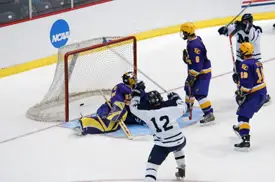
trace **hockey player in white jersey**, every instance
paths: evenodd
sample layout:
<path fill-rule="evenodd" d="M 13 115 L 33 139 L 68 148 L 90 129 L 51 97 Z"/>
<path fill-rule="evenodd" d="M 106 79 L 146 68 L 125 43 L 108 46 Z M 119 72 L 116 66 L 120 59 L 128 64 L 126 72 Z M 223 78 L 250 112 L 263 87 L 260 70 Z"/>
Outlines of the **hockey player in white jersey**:
<path fill-rule="evenodd" d="M 171 93 L 167 95 L 168 100 L 164 101 L 160 93 L 156 91 L 151 91 L 147 93 L 148 96 L 146 101 L 140 102 L 140 95 L 142 92 L 143 82 L 139 82 L 133 90 L 132 93 L 132 99 L 130 105 L 130 111 L 135 115 L 144 121 L 152 132 L 155 144 L 152 149 L 148 159 L 147 164 L 145 179 L 146 182 L 155 182 L 157 178 L 157 172 L 158 168 L 166 158 L 169 153 L 173 152 L 177 165 L 178 170 L 175 175 L 179 179 L 185 178 L 185 155 L 183 149 L 186 144 L 186 139 L 181 130 L 176 120 L 187 110 L 187 106 L 183 100 L 175 93 Z"/>
<path fill-rule="evenodd" d="M 254 48 L 253 58 L 259 60 L 257 61 L 261 61 L 261 53 L 260 46 L 261 36 L 263 32 L 261 28 L 262 27 L 257 26 L 253 24 L 253 18 L 252 14 L 248 13 L 246 13 L 241 17 L 241 21 L 235 21 L 235 23 L 230 24 L 228 27 L 224 26 L 220 28 L 219 29 L 218 31 L 220 35 L 223 35 L 228 36 L 232 35 L 236 37 L 236 56 L 237 56 L 235 64 L 235 69 L 236 67 L 232 76 L 235 83 L 238 78 L 238 74 L 239 72 L 238 68 L 240 68 L 239 66 L 243 60 L 243 59 L 239 50 L 240 50 L 240 45 L 244 42 L 249 42 L 253 44 Z M 271 99 L 269 95 L 267 95 L 267 98 L 266 103 L 268 103 Z"/>

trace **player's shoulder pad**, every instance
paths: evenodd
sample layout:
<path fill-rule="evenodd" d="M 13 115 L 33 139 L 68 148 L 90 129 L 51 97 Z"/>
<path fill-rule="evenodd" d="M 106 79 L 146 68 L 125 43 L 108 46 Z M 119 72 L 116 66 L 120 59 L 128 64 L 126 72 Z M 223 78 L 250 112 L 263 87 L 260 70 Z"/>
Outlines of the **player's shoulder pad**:
<path fill-rule="evenodd" d="M 125 84 L 124 83 L 120 83 L 117 85 L 117 89 L 122 91 L 124 93 L 131 94 L 132 92 L 132 88 L 131 88 Z"/>
<path fill-rule="evenodd" d="M 200 47 L 199 49 L 200 46 L 195 42 L 193 43 L 191 43 L 187 44 L 187 50 L 189 54 L 189 55 L 193 53 L 198 54 L 200 53 Z"/>
<path fill-rule="evenodd" d="M 256 31 L 261 31 L 259 32 L 263 33 L 263 31 L 261 27 L 259 26 L 253 25 L 253 27 L 254 27 Z"/>
<path fill-rule="evenodd" d="M 262 67 L 263 66 L 262 62 L 258 61 L 255 62 L 255 63 L 257 67 Z"/>
<path fill-rule="evenodd" d="M 127 86 L 123 83 L 119 83 L 117 84 L 113 87 L 117 89 L 116 90 L 121 88 L 122 87 Z"/>

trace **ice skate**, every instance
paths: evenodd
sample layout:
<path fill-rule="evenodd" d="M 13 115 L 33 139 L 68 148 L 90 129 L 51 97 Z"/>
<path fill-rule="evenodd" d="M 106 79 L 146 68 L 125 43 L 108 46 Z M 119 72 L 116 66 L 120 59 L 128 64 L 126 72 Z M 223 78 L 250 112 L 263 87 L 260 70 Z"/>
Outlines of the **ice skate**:
<path fill-rule="evenodd" d="M 264 104 L 264 106 L 266 106 L 270 104 L 271 104 L 271 98 L 269 94 L 267 94 L 267 98 Z"/>
<path fill-rule="evenodd" d="M 207 114 L 203 116 L 204 117 L 200 120 L 200 124 L 203 126 L 211 124 L 213 120 L 214 122 L 215 119 L 214 114 L 211 112 Z"/>
<path fill-rule="evenodd" d="M 185 167 L 179 168 L 181 167 L 176 168 L 179 170 L 175 173 L 175 175 L 178 181 L 179 180 L 183 180 L 185 176 Z"/>
<path fill-rule="evenodd" d="M 83 129 L 81 121 L 79 119 L 78 123 L 79 122 L 78 124 L 80 124 L 74 128 L 73 127 L 73 131 L 74 131 L 76 135 L 81 136 L 85 135 L 85 133 Z"/>
<path fill-rule="evenodd" d="M 239 133 L 239 126 L 237 125 L 233 125 L 233 130 L 237 136 L 238 137 L 241 139 L 241 137 Z"/>
<path fill-rule="evenodd" d="M 238 144 L 235 144 L 235 146 L 234 144 L 235 150 L 240 151 L 248 152 L 250 149 L 250 135 L 246 135 L 242 137 L 242 142 Z"/>
<path fill-rule="evenodd" d="M 83 135 L 83 131 L 81 127 L 82 126 L 78 126 L 74 128 L 73 127 L 73 131 L 74 131 L 76 135 L 81 136 Z"/>

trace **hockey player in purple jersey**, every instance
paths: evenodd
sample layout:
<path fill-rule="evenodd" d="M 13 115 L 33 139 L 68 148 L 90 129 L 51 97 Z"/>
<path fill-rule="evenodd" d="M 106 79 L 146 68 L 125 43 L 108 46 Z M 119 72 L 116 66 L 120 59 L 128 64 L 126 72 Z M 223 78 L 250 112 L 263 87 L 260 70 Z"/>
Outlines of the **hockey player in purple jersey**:
<path fill-rule="evenodd" d="M 186 93 L 186 102 L 190 109 L 193 105 L 196 99 L 199 103 L 200 107 L 204 113 L 204 115 L 200 122 L 202 124 L 206 124 L 215 120 L 211 103 L 207 98 L 208 94 L 211 77 L 211 63 L 207 56 L 207 52 L 206 48 L 203 43 L 201 37 L 195 35 L 195 28 L 194 23 L 188 22 L 181 25 L 180 29 L 181 33 L 181 37 L 185 40 L 187 40 L 187 49 L 183 49 L 183 61 L 187 64 L 188 70 L 188 75 L 185 83 L 186 83 L 185 89 Z"/>
<path fill-rule="evenodd" d="M 91 115 L 90 117 L 84 117 L 79 120 L 80 126 L 74 129 L 78 135 L 93 134 L 110 132 L 115 131 L 119 128 L 119 122 L 123 122 L 126 124 L 133 124 L 133 123 L 137 124 L 143 122 L 129 112 L 129 104 L 131 99 L 132 89 L 136 83 L 136 79 L 132 72 L 126 72 L 122 77 L 123 83 L 120 83 L 114 86 L 111 93 L 111 97 L 107 104 L 106 102 L 100 106 L 95 115 Z M 145 85 L 144 88 L 145 90 Z"/>
<path fill-rule="evenodd" d="M 241 18 L 241 21 L 236 21 L 228 26 L 224 26 L 220 28 L 219 29 L 218 31 L 220 35 L 231 36 L 229 35 L 236 37 L 236 58 L 235 65 L 236 71 L 234 68 L 234 74 L 232 75 L 233 79 L 238 75 L 239 70 L 237 69 L 241 66 L 239 66 L 243 60 L 242 56 L 240 54 L 239 48 L 241 43 L 245 42 L 249 42 L 253 44 L 254 48 L 253 58 L 257 59 L 257 60 L 261 61 L 262 58 L 261 53 L 261 37 L 263 33 L 263 32 L 262 28 L 253 24 L 253 15 L 249 13 L 245 13 Z M 267 105 L 271 102 L 271 98 L 269 94 L 267 94 L 268 96 L 265 105 Z"/>
<path fill-rule="evenodd" d="M 120 83 L 114 86 L 111 92 L 111 97 L 109 101 L 109 103 L 112 107 L 113 106 L 115 102 L 124 102 L 128 106 L 131 98 L 132 89 L 136 82 L 136 79 L 132 72 L 126 72 L 122 77 L 123 83 Z M 111 110 L 107 103 L 105 101 L 105 103 L 101 105 L 97 111 L 97 114 L 103 119 L 107 117 Z"/>
<path fill-rule="evenodd" d="M 250 126 L 249 121 L 257 111 L 258 112 L 265 102 L 267 98 L 266 84 L 264 81 L 263 64 L 253 57 L 254 47 L 251 43 L 246 42 L 241 44 L 239 50 L 244 61 L 239 65 L 239 70 L 238 77 L 233 81 L 238 84 L 239 89 L 236 92 L 236 101 L 239 106 L 237 111 L 238 119 L 238 125 L 234 125 L 233 130 L 242 138 L 242 142 L 238 144 L 235 144 L 235 148 L 240 149 L 246 149 L 250 147 Z"/>

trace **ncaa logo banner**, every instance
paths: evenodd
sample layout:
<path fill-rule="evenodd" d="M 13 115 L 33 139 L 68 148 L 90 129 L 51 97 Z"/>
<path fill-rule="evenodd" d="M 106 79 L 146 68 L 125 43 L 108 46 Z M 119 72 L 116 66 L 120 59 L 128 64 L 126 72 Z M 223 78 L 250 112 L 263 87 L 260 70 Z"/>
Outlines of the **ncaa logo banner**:
<path fill-rule="evenodd" d="M 70 36 L 70 28 L 68 23 L 63 19 L 58 19 L 60 20 L 55 21 L 52 26 L 50 32 L 50 39 L 51 43 L 55 48 L 59 48 L 67 44 L 68 41 Z"/>
<path fill-rule="evenodd" d="M 275 5 L 275 0 L 249 0 L 251 1 L 247 0 L 244 0 L 242 3 L 242 8 L 244 8 L 248 6 L 252 7 L 263 6 L 271 5 Z"/>

